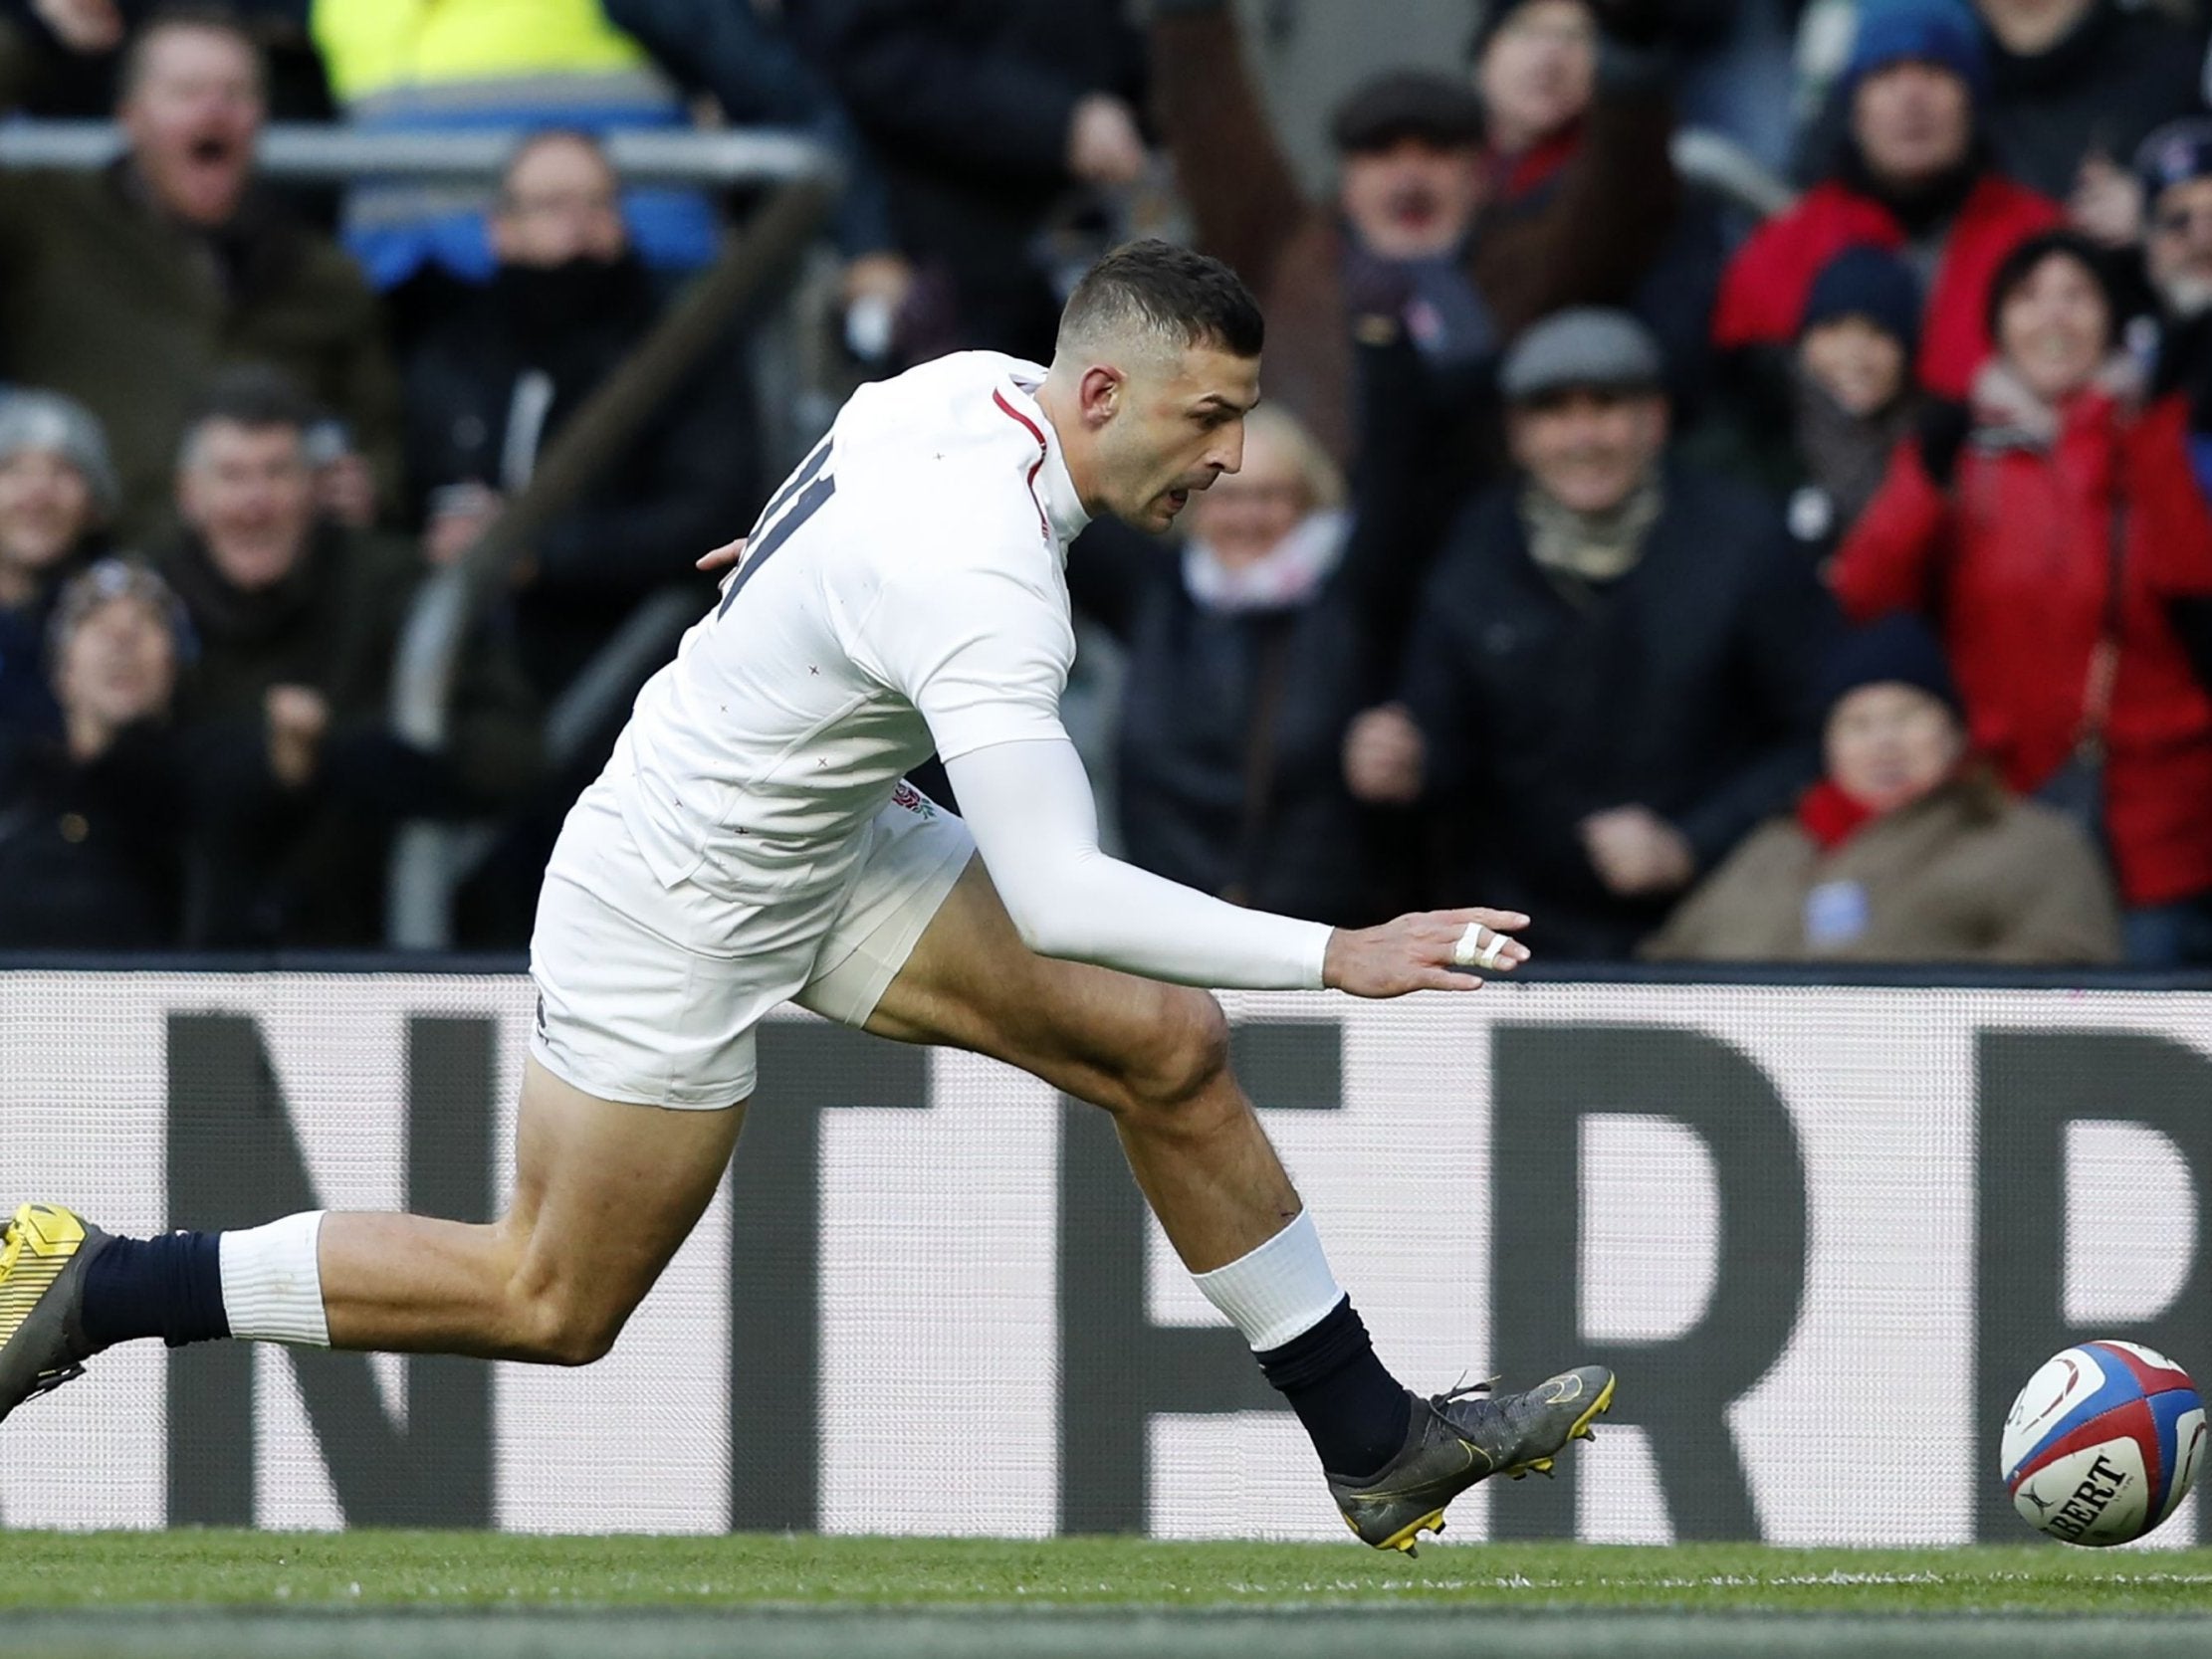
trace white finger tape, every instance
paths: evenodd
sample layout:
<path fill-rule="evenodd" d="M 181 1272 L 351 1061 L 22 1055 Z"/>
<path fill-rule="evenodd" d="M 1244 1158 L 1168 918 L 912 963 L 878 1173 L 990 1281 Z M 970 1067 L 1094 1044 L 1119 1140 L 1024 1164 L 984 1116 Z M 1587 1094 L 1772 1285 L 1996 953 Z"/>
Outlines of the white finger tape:
<path fill-rule="evenodd" d="M 1491 931 L 1479 924 L 1468 924 L 1453 947 L 1454 965 L 1494 968 L 1502 961 L 1506 935 Z"/>

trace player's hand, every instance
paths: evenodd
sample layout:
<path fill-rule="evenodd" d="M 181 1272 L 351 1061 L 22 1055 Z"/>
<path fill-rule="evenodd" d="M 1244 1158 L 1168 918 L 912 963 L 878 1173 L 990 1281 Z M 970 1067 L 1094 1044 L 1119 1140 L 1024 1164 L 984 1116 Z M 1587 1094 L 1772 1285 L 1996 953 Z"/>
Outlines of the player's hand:
<path fill-rule="evenodd" d="M 696 562 L 696 568 L 704 572 L 712 573 L 733 567 L 741 560 L 749 539 L 742 536 L 721 545 L 700 557 Z"/>
<path fill-rule="evenodd" d="M 1103 185 L 1129 185 L 1143 176 L 1148 156 L 1134 113 L 1126 103 L 1110 94 L 1093 93 L 1080 100 L 1073 110 L 1067 140 L 1066 163 L 1069 173 L 1086 182 Z"/>
<path fill-rule="evenodd" d="M 1484 981 L 1467 968 L 1479 964 L 1493 971 L 1509 971 L 1530 957 L 1527 947 L 1507 934 L 1528 925 L 1528 918 L 1520 914 L 1477 908 L 1406 915 L 1380 927 L 1355 931 L 1337 929 L 1329 939 L 1324 962 L 1324 985 L 1362 997 L 1389 998 L 1424 989 L 1472 990 Z"/>
<path fill-rule="evenodd" d="M 1348 727 L 1344 749 L 1344 768 L 1348 788 L 1357 799 L 1374 804 L 1406 805 L 1419 798 L 1424 784 L 1425 744 L 1420 730 L 1402 706 L 1390 704 L 1360 714 Z"/>
<path fill-rule="evenodd" d="M 1647 897 L 1676 892 L 1688 884 L 1695 872 L 1694 853 L 1680 830 L 1642 805 L 1628 805 L 1592 814 L 1579 825 L 1587 854 L 1602 882 L 1612 893 L 1624 897 Z"/>

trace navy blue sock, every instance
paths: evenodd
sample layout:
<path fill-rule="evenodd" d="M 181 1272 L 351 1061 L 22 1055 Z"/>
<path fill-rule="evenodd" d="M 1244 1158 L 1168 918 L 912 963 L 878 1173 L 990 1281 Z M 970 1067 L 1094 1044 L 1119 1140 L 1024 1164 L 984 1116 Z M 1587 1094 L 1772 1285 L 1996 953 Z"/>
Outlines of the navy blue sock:
<path fill-rule="evenodd" d="M 1402 1449 L 1411 1421 L 1412 1398 L 1376 1356 L 1366 1327 L 1346 1297 L 1318 1324 L 1285 1345 L 1256 1354 L 1266 1379 L 1285 1395 L 1310 1436 L 1326 1472 L 1356 1479 L 1374 1474 Z"/>
<path fill-rule="evenodd" d="M 221 1287 L 217 1232 L 175 1232 L 148 1240 L 114 1239 L 88 1266 L 81 1319 L 86 1340 L 97 1350 L 133 1339 L 160 1338 L 171 1348 L 230 1336 Z"/>

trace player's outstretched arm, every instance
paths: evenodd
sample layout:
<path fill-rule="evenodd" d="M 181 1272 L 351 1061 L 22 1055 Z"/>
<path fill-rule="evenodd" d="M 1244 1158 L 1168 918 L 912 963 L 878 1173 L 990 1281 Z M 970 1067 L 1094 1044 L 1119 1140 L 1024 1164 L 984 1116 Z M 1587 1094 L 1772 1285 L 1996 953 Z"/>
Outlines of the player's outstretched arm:
<path fill-rule="evenodd" d="M 948 771 L 993 881 L 1025 942 L 1041 953 L 1108 966 L 1158 979 L 1220 988 L 1337 988 L 1368 997 L 1390 997 L 1421 989 L 1472 989 L 1481 982 L 1467 967 L 1511 969 L 1529 953 L 1503 931 L 1525 925 L 1525 917 L 1480 909 L 1407 916 L 1375 929 L 1348 932 L 1232 906 L 1106 856 L 1097 846 L 1095 802 L 1080 759 L 1066 738 L 994 743 L 949 759 Z"/>

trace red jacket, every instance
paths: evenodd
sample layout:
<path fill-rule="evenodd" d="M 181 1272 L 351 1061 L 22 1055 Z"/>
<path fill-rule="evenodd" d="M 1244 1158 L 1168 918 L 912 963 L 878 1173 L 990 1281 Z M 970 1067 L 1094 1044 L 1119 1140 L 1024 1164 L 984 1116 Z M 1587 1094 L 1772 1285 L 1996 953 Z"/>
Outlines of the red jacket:
<path fill-rule="evenodd" d="M 1738 252 L 1725 272 L 1712 322 L 1714 343 L 1722 349 L 1794 341 L 1814 280 L 1831 259 L 1849 247 L 1870 245 L 1896 251 L 1908 241 L 1901 225 L 1881 202 L 1832 180 L 1809 191 L 1792 210 L 1763 225 Z M 1987 289 L 1998 265 L 2022 240 L 2063 220 L 2060 204 L 1994 174 L 1985 174 L 1968 195 L 1950 232 L 1925 309 L 1917 368 L 1922 385 L 1940 396 L 1963 399 L 1989 347 L 1984 318 Z"/>
<path fill-rule="evenodd" d="M 1931 481 L 1914 441 L 1899 446 L 1883 484 L 1831 565 L 1830 579 L 1847 613 L 1860 622 L 1902 608 L 1940 615 L 1975 746 L 1993 757 L 2014 789 L 2032 793 L 2061 769 L 2079 740 L 2091 654 L 2101 632 L 2107 599 L 2112 514 L 2124 514 L 2119 654 L 2106 736 L 2105 821 L 2123 897 L 2131 905 L 2159 904 L 2212 890 L 2212 706 L 2166 616 L 2169 598 L 2212 593 L 2212 523 L 2184 449 L 2185 408 L 2177 397 L 2132 416 L 2100 391 L 2072 403 L 2052 451 L 1961 449 L 1949 493 Z"/>

